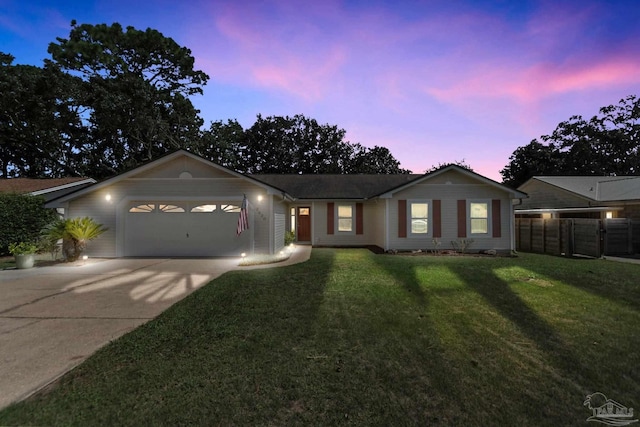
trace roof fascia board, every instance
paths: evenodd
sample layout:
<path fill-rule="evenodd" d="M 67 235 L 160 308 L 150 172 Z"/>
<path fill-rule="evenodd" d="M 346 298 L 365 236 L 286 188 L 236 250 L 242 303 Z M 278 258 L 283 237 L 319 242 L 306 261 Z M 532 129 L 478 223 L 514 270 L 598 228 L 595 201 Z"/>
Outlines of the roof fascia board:
<path fill-rule="evenodd" d="M 524 209 L 519 209 L 515 208 L 514 210 L 516 214 L 525 214 L 548 213 L 558 213 L 593 212 L 616 211 L 620 211 L 624 209 L 623 207 L 615 206 L 606 206 L 602 207 L 595 207 L 573 208 L 546 208 Z"/>
<path fill-rule="evenodd" d="M 39 195 L 57 191 L 77 186 L 85 184 L 92 184 L 97 182 L 93 179 L 89 177 L 88 179 L 77 181 L 70 183 L 44 189 L 35 191 L 29 194 L 35 195 Z"/>

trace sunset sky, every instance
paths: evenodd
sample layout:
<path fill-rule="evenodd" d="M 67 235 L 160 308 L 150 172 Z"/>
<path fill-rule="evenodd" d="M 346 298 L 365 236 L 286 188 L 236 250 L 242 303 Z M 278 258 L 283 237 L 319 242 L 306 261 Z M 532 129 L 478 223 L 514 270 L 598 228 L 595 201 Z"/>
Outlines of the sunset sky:
<path fill-rule="evenodd" d="M 153 28 L 192 50 L 197 66 L 211 77 L 203 95 L 192 99 L 207 124 L 214 120 L 236 119 L 247 129 L 257 116 L 302 114 L 347 130 L 347 140 L 370 146 L 386 146 L 404 167 L 420 174 L 432 166 L 464 159 L 475 171 L 501 182 L 500 172 L 515 149 L 544 134 L 551 133 L 558 123 L 574 115 L 594 116 L 602 106 L 615 104 L 628 95 L 640 95 L 640 1 L 498 1 L 378 1 L 374 0 L 342 1 L 327 0 L 303 1 L 164 1 L 109 0 L 79 1 L 0 0 L 0 51 L 16 56 L 15 63 L 41 65 L 49 43 L 69 34 L 71 20 L 92 24 L 117 22 L 140 29 Z"/>

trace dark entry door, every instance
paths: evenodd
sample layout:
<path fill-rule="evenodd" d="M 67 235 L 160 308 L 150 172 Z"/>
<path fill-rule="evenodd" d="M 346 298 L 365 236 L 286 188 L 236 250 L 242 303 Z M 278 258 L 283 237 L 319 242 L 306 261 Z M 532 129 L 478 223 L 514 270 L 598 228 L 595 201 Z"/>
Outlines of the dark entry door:
<path fill-rule="evenodd" d="M 297 207 L 297 220 L 298 224 L 297 235 L 297 242 L 311 242 L 311 224 L 310 207 Z"/>

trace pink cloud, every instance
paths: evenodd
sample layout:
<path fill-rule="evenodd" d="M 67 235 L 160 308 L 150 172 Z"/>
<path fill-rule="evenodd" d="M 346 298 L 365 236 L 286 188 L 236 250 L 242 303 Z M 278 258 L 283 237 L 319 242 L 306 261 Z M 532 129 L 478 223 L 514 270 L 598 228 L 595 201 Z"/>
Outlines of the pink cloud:
<path fill-rule="evenodd" d="M 403 166 L 419 171 L 438 163 L 465 159 L 475 168 L 495 167 L 493 172 L 479 171 L 495 178 L 513 150 L 531 139 L 551 130 L 555 124 L 588 107 L 595 113 L 599 107 L 626 95 L 626 91 L 602 103 L 604 96 L 640 83 L 640 62 L 635 45 L 614 44 L 596 31 L 604 10 L 599 6 L 551 2 L 534 4 L 534 10 L 518 9 L 516 16 L 467 4 L 463 9 L 436 2 L 414 12 L 398 7 L 365 5 L 357 8 L 338 2 L 314 2 L 301 7 L 285 0 L 244 6 L 236 3 L 219 4 L 206 15 L 206 26 L 193 28 L 189 45 L 215 82 L 259 90 L 258 96 L 265 96 L 263 113 L 270 114 L 274 108 L 307 114 L 347 129 L 349 138 L 368 146 L 381 145 L 389 147 L 397 158 L 405 159 Z M 425 154 L 416 157 L 416 146 Z"/>
<path fill-rule="evenodd" d="M 299 10 L 284 2 L 271 4 L 275 10 L 270 10 L 266 7 L 260 8 L 242 8 L 235 5 L 219 8 L 212 12 L 214 25 L 205 32 L 208 43 L 196 42 L 193 49 L 197 57 L 206 58 L 198 62 L 217 79 L 227 82 L 252 86 L 289 93 L 308 101 L 316 101 L 322 98 L 328 86 L 337 81 L 337 73 L 344 63 L 348 52 L 339 40 L 322 44 L 318 42 L 322 37 L 322 28 L 295 15 Z M 325 13 L 317 7 L 312 9 L 321 14 Z M 215 54 L 222 51 L 220 56 Z"/>
<path fill-rule="evenodd" d="M 444 87 L 425 87 L 426 92 L 442 101 L 451 103 L 468 102 L 476 98 L 497 99 L 515 102 L 521 104 L 535 103 L 550 97 L 571 92 L 595 90 L 640 83 L 640 60 L 628 55 L 617 57 L 603 58 L 598 62 L 580 63 L 569 66 L 559 66 L 552 64 L 536 64 L 523 68 L 517 64 L 510 66 L 492 68 L 490 64 L 480 65 L 474 75 L 461 77 L 458 81 Z"/>

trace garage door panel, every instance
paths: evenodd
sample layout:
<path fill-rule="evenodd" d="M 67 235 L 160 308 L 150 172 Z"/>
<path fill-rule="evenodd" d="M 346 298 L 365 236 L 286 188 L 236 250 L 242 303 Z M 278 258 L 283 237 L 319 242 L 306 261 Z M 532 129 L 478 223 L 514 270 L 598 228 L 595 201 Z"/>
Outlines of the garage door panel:
<path fill-rule="evenodd" d="M 182 212 L 175 209 L 163 212 L 159 211 L 160 203 L 144 202 L 148 205 L 155 205 L 154 211 L 146 212 L 126 212 L 125 237 L 125 256 L 237 256 L 250 249 L 250 233 L 246 232 L 236 237 L 236 229 L 238 214 L 225 212 L 219 209 L 212 212 L 190 212 L 187 202 L 183 203 L 172 203 L 172 205 L 188 207 Z"/>

